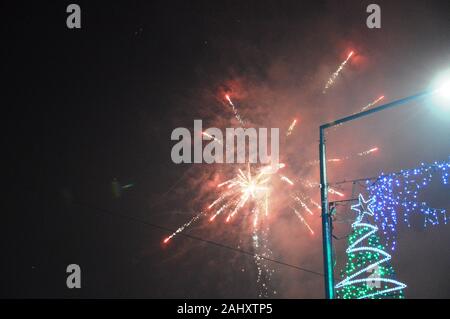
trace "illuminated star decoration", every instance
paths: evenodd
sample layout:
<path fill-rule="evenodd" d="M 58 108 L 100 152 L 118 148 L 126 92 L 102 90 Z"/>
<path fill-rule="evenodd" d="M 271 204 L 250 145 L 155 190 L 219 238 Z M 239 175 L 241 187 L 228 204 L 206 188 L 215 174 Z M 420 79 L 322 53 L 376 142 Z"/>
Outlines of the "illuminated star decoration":
<path fill-rule="evenodd" d="M 359 203 L 351 206 L 351 209 L 358 212 L 358 215 L 356 219 L 356 222 L 361 222 L 365 215 L 373 216 L 374 214 L 373 210 L 371 206 L 376 202 L 375 197 L 373 197 L 366 201 L 361 193 L 360 195 L 359 193 L 358 199 Z"/>

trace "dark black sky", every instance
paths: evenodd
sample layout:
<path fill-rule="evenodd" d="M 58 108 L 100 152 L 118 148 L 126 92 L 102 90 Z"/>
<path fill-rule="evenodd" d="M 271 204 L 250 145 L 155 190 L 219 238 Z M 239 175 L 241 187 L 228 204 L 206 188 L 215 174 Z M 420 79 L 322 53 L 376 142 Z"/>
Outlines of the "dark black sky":
<path fill-rule="evenodd" d="M 8 2 L 2 5 L 2 73 L 4 78 L 2 102 L 6 123 L 3 136 L 6 146 L 2 154 L 7 160 L 4 171 L 3 247 L 1 297 L 256 297 L 251 258 L 185 238 L 167 248 L 160 244 L 167 232 L 109 215 L 104 211 L 138 218 L 173 229 L 190 217 L 197 206 L 186 202 L 195 191 L 187 181 L 174 185 L 187 168 L 174 165 L 170 158 L 170 132 L 178 126 L 191 127 L 195 118 L 218 119 L 216 92 L 226 83 L 237 83 L 246 93 L 244 100 L 259 102 L 257 116 L 270 118 L 276 110 L 264 113 L 264 102 L 271 100 L 289 105 L 279 116 L 287 120 L 292 110 L 310 120 L 300 139 L 301 160 L 316 158 L 318 125 L 354 111 L 372 97 L 382 93 L 393 99 L 413 93 L 427 86 L 436 72 L 450 67 L 450 9 L 448 1 L 376 1 L 382 8 L 382 30 L 367 30 L 365 8 L 371 1 L 321 1 L 77 1 L 82 9 L 82 30 L 66 29 L 66 7 L 71 1 Z M 446 160 L 450 153 L 449 117 L 414 109 L 406 115 L 395 112 L 383 119 L 386 127 L 381 130 L 371 121 L 359 136 L 384 147 L 384 155 L 370 164 L 332 175 L 335 179 L 367 176 L 414 166 L 422 161 Z M 412 281 L 410 297 L 450 297 L 447 269 L 450 264 L 450 229 L 448 225 L 436 231 L 405 232 L 397 271 Z M 322 297 L 322 279 L 276 265 L 277 277 L 273 284 L 280 297 Z M 360 57 L 342 78 L 342 83 L 320 106 L 312 88 L 318 83 L 324 83 L 350 47 L 357 51 Z M 311 246 L 299 245 L 314 254 L 294 252 L 296 243 L 279 250 L 278 258 L 321 272 L 320 240 L 316 239 Z M 65 287 L 65 268 L 70 262 L 82 266 L 84 288 L 72 292 Z M 230 227 L 227 234 L 202 230 L 201 236 L 233 246 L 240 240 Z M 112 198 L 111 187 L 112 178 L 136 185 L 120 199 Z M 335 142 L 337 155 L 350 144 L 368 145 L 362 141 L 347 142 L 355 135 L 350 127 Z M 434 198 L 448 207 L 448 188 Z M 437 261 L 432 267 L 424 259 Z M 176 192 L 167 199 L 167 190 Z"/>

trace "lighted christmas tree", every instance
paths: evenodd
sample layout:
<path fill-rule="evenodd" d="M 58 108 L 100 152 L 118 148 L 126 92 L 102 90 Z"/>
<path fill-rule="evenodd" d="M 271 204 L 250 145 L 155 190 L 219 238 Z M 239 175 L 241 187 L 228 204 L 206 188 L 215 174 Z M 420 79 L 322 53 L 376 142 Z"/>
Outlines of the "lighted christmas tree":
<path fill-rule="evenodd" d="M 391 255 L 386 252 L 377 235 L 378 227 L 371 224 L 366 220 L 369 216 L 373 216 L 372 206 L 375 200 L 374 197 L 366 202 L 360 193 L 358 203 L 350 208 L 358 212 L 356 220 L 352 225 L 352 232 L 349 238 L 349 245 L 346 251 L 348 258 L 346 266 L 342 274 L 343 280 L 335 286 L 338 298 L 347 299 L 359 299 L 370 298 L 375 299 L 404 298 L 403 291 L 406 285 L 394 279 L 396 275 L 390 263 Z"/>

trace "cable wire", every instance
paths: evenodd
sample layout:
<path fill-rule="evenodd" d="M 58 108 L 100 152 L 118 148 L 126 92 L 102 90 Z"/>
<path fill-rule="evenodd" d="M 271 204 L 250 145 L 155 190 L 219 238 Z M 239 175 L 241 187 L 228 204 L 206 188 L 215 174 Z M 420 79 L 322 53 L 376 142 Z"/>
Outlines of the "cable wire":
<path fill-rule="evenodd" d="M 213 241 L 209 240 L 196 236 L 184 233 L 179 233 L 178 236 L 182 236 L 191 239 L 199 241 L 222 248 L 226 249 L 250 256 L 259 258 L 281 265 L 316 275 L 320 276 L 324 276 L 324 274 L 308 269 L 273 259 L 237 248 L 229 246 Z M 126 219 L 126 220 L 138 223 L 164 231 L 170 232 L 174 233 L 174 230 L 153 223 L 134 217 L 111 211 L 103 208 L 97 207 L 77 201 L 72 203 L 85 208 L 96 210 L 101 213 L 109 215 L 115 217 Z"/>

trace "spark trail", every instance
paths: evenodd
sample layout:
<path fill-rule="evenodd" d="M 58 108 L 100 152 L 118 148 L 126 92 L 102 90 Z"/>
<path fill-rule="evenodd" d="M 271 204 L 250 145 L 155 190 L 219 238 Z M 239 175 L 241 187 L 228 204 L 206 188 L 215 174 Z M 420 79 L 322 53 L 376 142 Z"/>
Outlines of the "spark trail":
<path fill-rule="evenodd" d="M 378 147 L 374 147 L 370 149 L 362 152 L 357 153 L 353 155 L 348 155 L 344 157 L 340 158 L 335 158 L 327 159 L 327 162 L 330 163 L 337 163 L 352 159 L 356 157 L 364 157 L 379 151 L 379 149 Z M 308 166 L 312 166 L 317 165 L 321 162 L 319 160 L 316 160 L 308 162 L 304 165 Z"/>
<path fill-rule="evenodd" d="M 288 184 L 292 186 L 294 186 L 294 182 L 287 177 L 283 175 L 280 175 L 281 180 Z"/>
<path fill-rule="evenodd" d="M 297 196 L 291 196 L 295 201 L 301 205 L 301 207 L 311 215 L 313 215 L 314 214 L 311 209 L 307 206 L 303 200 L 302 200 Z"/>
<path fill-rule="evenodd" d="M 213 140 L 221 145 L 223 145 L 223 141 L 211 135 L 206 132 L 202 132 L 202 134 L 212 140 Z"/>
<path fill-rule="evenodd" d="M 288 137 L 292 134 L 295 127 L 297 123 L 297 119 L 294 119 L 290 126 L 289 127 L 286 133 L 287 138 Z"/>
<path fill-rule="evenodd" d="M 320 184 L 318 183 L 316 183 L 306 180 L 304 181 L 303 182 L 303 186 L 309 188 L 313 189 L 314 188 L 320 188 Z M 345 194 L 331 187 L 328 187 L 328 193 L 339 196 L 340 197 L 344 197 L 345 195 Z M 316 203 L 319 208 L 320 206 L 320 205 Z"/>
<path fill-rule="evenodd" d="M 368 104 L 362 108 L 361 108 L 360 112 L 366 111 L 368 109 L 374 106 L 384 99 L 386 97 L 384 96 L 380 96 L 380 97 Z M 341 124 L 335 125 L 332 129 L 333 132 L 343 125 L 343 123 L 339 123 Z M 354 115 L 358 113 L 359 112 L 355 112 L 351 114 Z"/>
<path fill-rule="evenodd" d="M 314 235 L 314 232 L 310 225 L 309 225 L 299 211 L 294 208 L 292 208 L 295 214 L 300 220 L 300 221 L 305 225 L 312 235 Z"/>
<path fill-rule="evenodd" d="M 344 197 L 345 195 L 341 192 L 340 192 L 335 189 L 334 188 L 328 187 L 328 191 L 330 194 L 334 194 L 340 197 Z"/>
<path fill-rule="evenodd" d="M 337 78 L 348 62 L 354 54 L 354 51 L 351 51 L 347 58 L 342 62 L 338 68 L 332 75 L 327 82 L 323 91 L 323 94 L 325 94 L 328 89 L 332 86 L 333 86 Z"/>
<path fill-rule="evenodd" d="M 379 150 L 378 147 L 374 147 L 376 148 L 373 148 L 369 150 L 356 154 L 361 157 L 364 156 L 368 155 L 375 152 Z"/>
<path fill-rule="evenodd" d="M 362 112 L 368 109 L 377 104 L 385 98 L 385 96 L 381 96 L 375 100 L 362 108 L 361 111 Z"/>
<path fill-rule="evenodd" d="M 204 212 L 201 212 L 195 216 L 190 220 L 186 223 L 181 226 L 173 233 L 168 237 L 163 240 L 164 244 L 166 244 L 175 236 L 180 233 L 186 228 L 199 219 L 203 213 Z"/>
<path fill-rule="evenodd" d="M 257 278 L 256 282 L 258 290 L 258 298 L 265 298 L 269 297 L 270 293 L 270 282 L 274 272 L 275 272 L 265 258 L 272 258 L 273 253 L 269 247 L 269 234 L 268 236 L 269 229 L 261 230 L 254 228 L 252 238 L 252 244 L 255 251 L 254 259 L 257 269 Z M 273 294 L 276 294 L 276 291 L 272 291 Z"/>
<path fill-rule="evenodd" d="M 228 102 L 230 106 L 231 106 L 236 119 L 237 119 L 242 126 L 245 127 L 245 123 L 238 111 L 236 107 L 232 101 L 229 95 L 227 95 L 229 94 L 225 95 L 225 98 Z"/>

